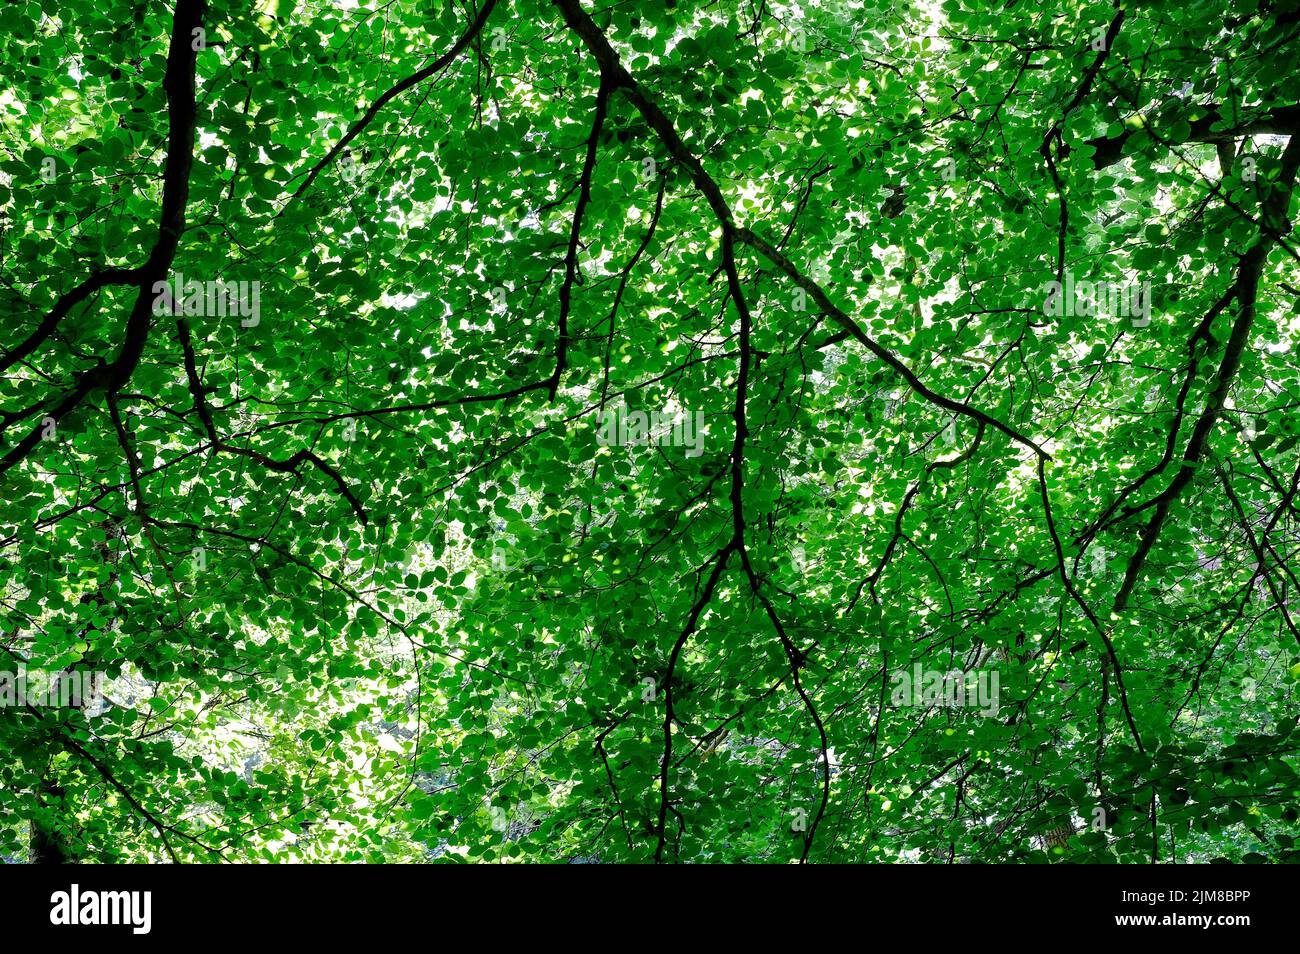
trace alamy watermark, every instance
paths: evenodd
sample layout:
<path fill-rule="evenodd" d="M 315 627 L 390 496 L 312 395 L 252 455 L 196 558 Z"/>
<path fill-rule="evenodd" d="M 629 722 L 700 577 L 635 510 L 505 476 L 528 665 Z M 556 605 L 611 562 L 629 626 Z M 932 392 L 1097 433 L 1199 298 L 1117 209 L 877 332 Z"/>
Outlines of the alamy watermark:
<path fill-rule="evenodd" d="M 63 707 L 86 708 L 94 706 L 102 696 L 103 673 L 77 670 L 52 673 L 35 669 L 29 674 L 27 667 L 20 664 L 16 671 L 0 671 L 0 707 Z"/>
<path fill-rule="evenodd" d="M 1152 300 L 1150 283 L 1145 281 L 1120 285 L 1106 281 L 1076 281 L 1071 271 L 1064 272 L 1064 282 L 1050 281 L 1045 287 L 1046 298 L 1043 307 L 1044 314 L 1051 317 L 1103 316 L 1132 318 L 1134 326 L 1143 327 L 1150 323 Z"/>
<path fill-rule="evenodd" d="M 910 670 L 900 670 L 891 676 L 893 687 L 890 700 L 894 706 L 955 707 L 975 708 L 985 717 L 996 715 L 999 710 L 999 674 L 997 670 L 987 670 L 964 672 L 959 669 L 945 671 L 925 669 L 919 662 Z"/>
<path fill-rule="evenodd" d="M 79 883 L 72 883 L 68 891 L 54 891 L 50 897 L 51 908 L 49 918 L 51 924 L 57 926 L 69 926 L 88 925 L 92 926 L 113 925 L 129 926 L 136 935 L 150 934 L 152 895 L 148 890 L 115 891 L 101 890 L 81 890 Z"/>
<path fill-rule="evenodd" d="M 241 326 L 247 328 L 256 327 L 260 322 L 260 284 L 258 280 L 236 282 L 219 280 L 199 281 L 184 278 L 182 274 L 176 273 L 171 282 L 161 281 L 154 283 L 152 290 L 154 297 L 153 312 L 156 317 L 172 314 L 211 317 L 239 317 Z"/>
<path fill-rule="evenodd" d="M 686 456 L 691 458 L 700 456 L 703 452 L 704 412 L 699 410 L 692 413 L 654 410 L 648 411 L 634 411 L 624 407 L 613 407 L 602 411 L 597 442 L 602 446 L 622 446 L 648 444 L 687 447 Z"/>

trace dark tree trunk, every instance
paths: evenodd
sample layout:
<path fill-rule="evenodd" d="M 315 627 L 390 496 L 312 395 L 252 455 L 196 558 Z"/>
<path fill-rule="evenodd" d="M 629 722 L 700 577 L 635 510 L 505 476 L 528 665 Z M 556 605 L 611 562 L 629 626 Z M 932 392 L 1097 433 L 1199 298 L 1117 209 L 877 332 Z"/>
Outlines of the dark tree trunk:
<path fill-rule="evenodd" d="M 41 819 L 33 819 L 30 823 L 30 838 L 29 842 L 30 864 L 70 864 L 78 862 L 64 834 Z M 48 780 L 43 778 L 38 795 L 38 802 L 42 808 L 62 805 L 64 791 Z"/>

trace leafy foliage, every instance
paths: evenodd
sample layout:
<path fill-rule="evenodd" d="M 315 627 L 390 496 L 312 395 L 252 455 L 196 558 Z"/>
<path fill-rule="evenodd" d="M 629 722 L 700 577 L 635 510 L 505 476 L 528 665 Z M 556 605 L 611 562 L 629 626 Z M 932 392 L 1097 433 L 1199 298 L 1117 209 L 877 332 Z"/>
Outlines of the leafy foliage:
<path fill-rule="evenodd" d="M 1295 242 L 1297 7 L 1286 1 L 982 4 L 974 0 L 603 4 L 583 0 L 103 2 L 8 5 L 0 49 L 0 274 L 9 315 L 0 363 L 2 648 L 16 666 L 108 675 L 103 703 L 0 708 L 0 851 L 73 860 L 1000 861 L 1295 860 L 1297 773 L 1298 285 Z M 997 678 L 993 711 L 898 695 L 902 675 L 954 671 Z M 677 427 L 634 442 L 638 410 Z"/>

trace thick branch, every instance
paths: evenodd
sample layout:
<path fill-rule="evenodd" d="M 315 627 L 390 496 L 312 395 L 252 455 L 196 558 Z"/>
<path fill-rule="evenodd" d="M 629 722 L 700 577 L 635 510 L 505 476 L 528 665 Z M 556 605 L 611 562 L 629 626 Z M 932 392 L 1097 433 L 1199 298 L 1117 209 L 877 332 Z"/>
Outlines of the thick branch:
<path fill-rule="evenodd" d="M 1164 139 L 1171 145 L 1190 143 L 1223 144 L 1251 135 L 1264 134 L 1292 135 L 1300 130 L 1300 104 L 1275 107 L 1258 116 L 1226 128 L 1215 128 L 1223 123 L 1221 108 L 1217 103 L 1204 107 L 1207 114 L 1187 124 L 1189 133 L 1175 141 Z M 1124 157 L 1125 148 L 1137 130 L 1126 129 L 1118 135 L 1094 137 L 1085 142 L 1094 149 L 1093 160 L 1094 168 L 1099 170 L 1120 162 Z"/>
<path fill-rule="evenodd" d="M 207 0 L 177 0 L 163 85 L 168 100 L 168 151 L 164 167 L 163 190 L 159 224 L 159 237 L 148 259 L 136 274 L 139 286 L 118 356 L 110 363 L 102 363 L 81 375 L 72 389 L 47 413 L 57 422 L 77 408 L 97 388 L 114 393 L 129 380 L 143 354 L 150 328 L 154 301 L 152 286 L 167 276 L 184 230 L 195 137 L 196 106 L 195 79 L 197 53 L 192 42 L 194 32 L 200 29 Z M 44 427 L 38 426 L 0 458 L 0 474 L 6 471 L 25 458 L 41 440 Z"/>
<path fill-rule="evenodd" d="M 344 135 L 306 174 L 306 178 L 290 198 L 290 202 L 299 197 L 310 187 L 316 178 L 370 123 L 385 106 L 404 92 L 443 70 L 467 47 L 483 28 L 497 0 L 486 0 L 473 23 L 449 50 L 426 67 L 405 78 L 379 96 L 359 119 L 348 130 Z"/>
<path fill-rule="evenodd" d="M 1272 185 L 1262 210 L 1263 227 L 1259 236 L 1239 261 L 1234 291 L 1239 310 L 1215 378 L 1214 386 L 1196 423 L 1183 456 L 1183 464 L 1168 486 L 1154 501 L 1154 512 L 1142 532 L 1137 549 L 1129 564 L 1115 603 L 1116 614 L 1124 610 L 1150 553 L 1173 506 L 1193 479 L 1205 453 L 1209 437 L 1224 406 L 1241 364 L 1256 314 L 1256 301 L 1260 277 L 1269 253 L 1275 243 L 1270 226 L 1282 229 L 1300 159 L 1300 137 L 1292 136 L 1283 154 L 1279 179 Z"/>

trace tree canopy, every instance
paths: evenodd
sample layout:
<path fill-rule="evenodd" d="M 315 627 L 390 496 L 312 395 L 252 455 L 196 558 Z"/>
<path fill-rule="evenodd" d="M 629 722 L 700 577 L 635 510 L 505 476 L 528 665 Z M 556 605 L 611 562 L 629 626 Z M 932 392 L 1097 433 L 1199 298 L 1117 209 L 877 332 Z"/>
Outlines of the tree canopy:
<path fill-rule="evenodd" d="M 0 42 L 0 291 L 8 317 L 0 347 L 0 669 L 104 674 L 103 697 L 73 705 L 0 706 L 0 854 L 41 861 L 1047 862 L 1296 860 L 1300 508 L 1300 271 L 1292 227 L 1300 152 L 1300 10 L 1293 0 L 1126 2 L 539 0 L 72 0 L 57 7 L 14 0 Z"/>

